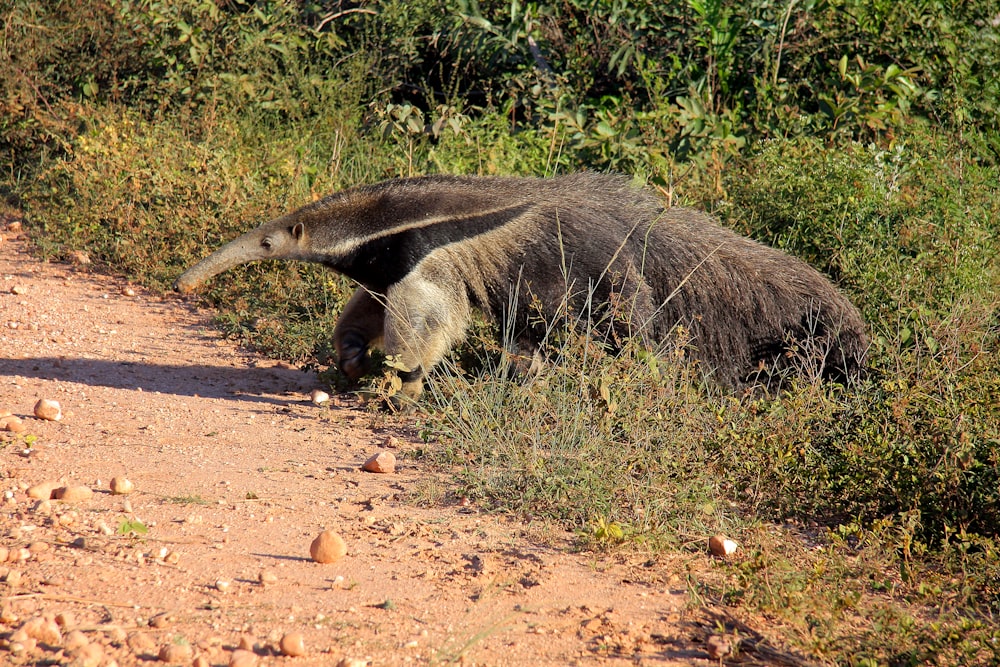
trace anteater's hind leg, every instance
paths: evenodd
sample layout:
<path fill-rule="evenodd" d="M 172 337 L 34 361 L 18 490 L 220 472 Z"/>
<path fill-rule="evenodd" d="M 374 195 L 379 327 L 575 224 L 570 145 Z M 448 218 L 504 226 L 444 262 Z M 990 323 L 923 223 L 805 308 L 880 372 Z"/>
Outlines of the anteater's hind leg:
<path fill-rule="evenodd" d="M 401 394 L 407 399 L 416 399 L 423 392 L 423 379 L 426 373 L 442 359 L 452 346 L 463 340 L 470 321 L 470 305 L 462 282 L 418 270 L 389 288 L 387 298 L 384 351 L 397 366 L 402 385 Z"/>
<path fill-rule="evenodd" d="M 385 323 L 385 314 L 384 297 L 374 295 L 364 288 L 360 288 L 354 294 L 342 312 L 333 333 L 334 344 L 340 369 L 351 380 L 356 381 L 368 371 L 368 350 L 372 347 L 381 347 Z"/>

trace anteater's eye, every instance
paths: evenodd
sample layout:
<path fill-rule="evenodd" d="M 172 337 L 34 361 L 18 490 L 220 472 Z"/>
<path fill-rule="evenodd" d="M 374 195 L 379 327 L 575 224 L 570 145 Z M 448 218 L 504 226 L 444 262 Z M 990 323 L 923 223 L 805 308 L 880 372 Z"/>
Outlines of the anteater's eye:
<path fill-rule="evenodd" d="M 272 246 L 272 242 L 270 238 L 264 238 L 261 242 L 262 247 L 269 250 Z"/>

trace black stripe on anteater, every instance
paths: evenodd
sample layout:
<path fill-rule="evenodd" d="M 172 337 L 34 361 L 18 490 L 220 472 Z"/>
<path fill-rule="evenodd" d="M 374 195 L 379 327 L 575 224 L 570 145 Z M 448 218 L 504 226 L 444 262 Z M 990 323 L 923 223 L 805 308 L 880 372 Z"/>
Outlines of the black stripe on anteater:
<path fill-rule="evenodd" d="M 431 252 L 448 245 L 461 242 L 500 228 L 521 215 L 530 208 L 528 204 L 499 209 L 482 215 L 458 216 L 424 226 L 409 227 L 398 232 L 381 235 L 364 242 L 344 257 L 325 263 L 330 267 L 372 289 L 383 290 L 403 279 Z"/>

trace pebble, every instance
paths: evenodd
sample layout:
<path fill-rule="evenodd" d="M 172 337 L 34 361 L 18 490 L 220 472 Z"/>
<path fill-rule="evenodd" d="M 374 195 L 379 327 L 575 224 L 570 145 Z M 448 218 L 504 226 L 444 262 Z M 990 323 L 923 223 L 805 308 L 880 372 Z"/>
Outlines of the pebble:
<path fill-rule="evenodd" d="M 53 498 L 59 500 L 72 503 L 87 501 L 93 496 L 93 492 L 89 487 L 82 485 L 74 485 L 57 488 L 53 492 Z"/>
<path fill-rule="evenodd" d="M 109 484 L 112 494 L 119 495 L 123 495 L 131 493 L 134 489 L 134 483 L 123 477 L 113 477 Z"/>
<path fill-rule="evenodd" d="M 294 657 L 304 656 L 306 652 L 303 635 L 299 632 L 285 633 L 281 638 L 279 645 L 282 653 L 287 656 Z"/>
<path fill-rule="evenodd" d="M 224 593 L 228 591 L 231 586 L 230 580 L 220 579 L 215 582 L 214 587 L 218 592 Z"/>
<path fill-rule="evenodd" d="M 319 389 L 315 389 L 311 392 L 310 399 L 312 403 L 318 406 L 322 405 L 330 400 L 330 395 L 326 392 Z"/>
<path fill-rule="evenodd" d="M 709 551 L 715 556 L 721 558 L 725 558 L 735 553 L 738 549 L 738 544 L 722 535 L 713 535 L 709 540 Z"/>
<path fill-rule="evenodd" d="M 86 252 L 78 250 L 72 250 L 67 253 L 67 258 L 71 263 L 81 265 L 86 265 L 91 263 L 91 260 L 89 256 Z"/>
<path fill-rule="evenodd" d="M 259 572 L 258 576 L 258 580 L 260 584 L 266 585 L 275 583 L 278 581 L 278 577 L 276 573 L 272 570 L 268 569 L 264 569 Z"/>
<path fill-rule="evenodd" d="M 336 667 L 365 667 L 368 665 L 368 661 L 363 659 L 344 657 L 338 662 Z"/>
<path fill-rule="evenodd" d="M 40 419 L 51 421 L 58 421 L 62 419 L 62 416 L 60 404 L 56 401 L 48 399 L 39 399 L 34 406 L 34 415 Z"/>
<path fill-rule="evenodd" d="M 161 646 L 158 655 L 160 661 L 168 663 L 189 663 L 193 658 L 193 648 L 188 643 L 172 643 Z"/>
<path fill-rule="evenodd" d="M 732 653 L 732 645 L 728 638 L 720 635 L 713 635 L 706 640 L 706 648 L 711 659 L 716 660 L 720 660 Z"/>
<path fill-rule="evenodd" d="M 254 646 L 255 640 L 253 636 L 248 634 L 241 634 L 238 642 L 237 649 L 241 650 L 252 651 L 254 650 Z"/>
<path fill-rule="evenodd" d="M 257 655 L 252 651 L 241 649 L 235 649 L 232 654 L 229 663 L 229 667 L 255 667 L 257 663 Z"/>
<path fill-rule="evenodd" d="M 0 418 L 0 430 L 5 430 L 10 432 L 19 433 L 23 432 L 27 429 L 23 422 L 19 417 L 12 415 L 7 415 Z"/>
<path fill-rule="evenodd" d="M 58 625 L 53 620 L 41 617 L 35 617 L 25 622 L 21 627 L 28 637 L 35 639 L 37 642 L 51 646 L 59 646 L 62 642 L 62 635 Z"/>
<path fill-rule="evenodd" d="M 150 636 L 142 632 L 133 632 L 128 636 L 126 641 L 127 645 L 132 652 L 138 655 L 146 655 L 153 654 L 156 649 L 156 643 Z"/>
<path fill-rule="evenodd" d="M 66 634 L 63 646 L 67 651 L 75 651 L 89 644 L 90 643 L 85 633 L 79 630 L 73 630 Z"/>
<path fill-rule="evenodd" d="M 52 498 L 52 494 L 55 489 L 61 486 L 61 483 L 57 481 L 47 481 L 29 487 L 26 491 L 27 496 L 32 499 L 41 500 L 48 500 Z"/>
<path fill-rule="evenodd" d="M 56 623 L 64 629 L 71 628 L 76 625 L 76 618 L 72 611 L 65 611 L 57 614 L 54 619 Z"/>
<path fill-rule="evenodd" d="M 362 467 L 363 470 L 376 473 L 394 473 L 396 462 L 396 456 L 390 451 L 380 451 L 366 460 Z"/>
<path fill-rule="evenodd" d="M 315 562 L 325 564 L 337 562 L 346 555 L 346 544 L 341 536 L 334 532 L 328 530 L 323 532 L 313 540 L 310 546 L 310 555 Z"/>
<path fill-rule="evenodd" d="M 112 662 L 104 663 L 104 650 L 100 644 L 91 643 L 81 647 L 76 654 L 75 659 L 71 664 L 74 667 L 99 667 L 102 663 L 110 665 Z"/>

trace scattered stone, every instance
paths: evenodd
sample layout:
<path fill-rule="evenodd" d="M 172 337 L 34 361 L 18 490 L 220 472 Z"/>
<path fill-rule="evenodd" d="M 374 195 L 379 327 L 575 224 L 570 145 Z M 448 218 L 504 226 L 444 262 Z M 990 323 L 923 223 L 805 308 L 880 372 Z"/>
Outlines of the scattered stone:
<path fill-rule="evenodd" d="M 27 428 L 23 422 L 23 420 L 16 416 L 12 415 L 7 415 L 0 418 L 0 430 L 4 430 L 15 433 L 23 433 Z"/>
<path fill-rule="evenodd" d="M 211 664 L 207 657 L 203 655 L 198 655 L 192 663 L 192 667 L 211 667 Z"/>
<path fill-rule="evenodd" d="M 229 667 L 255 667 L 257 664 L 257 657 L 254 652 L 242 649 L 238 649 L 233 652 L 229 662 Z"/>
<path fill-rule="evenodd" d="M 29 487 L 26 491 L 27 497 L 38 500 L 48 500 L 52 498 L 53 492 L 56 488 L 60 487 L 61 483 L 57 481 L 47 481 Z"/>
<path fill-rule="evenodd" d="M 241 650 L 252 651 L 254 650 L 254 645 L 255 641 L 253 636 L 248 634 L 241 634 L 239 640 L 237 649 Z"/>
<path fill-rule="evenodd" d="M 275 584 L 278 580 L 278 575 L 272 570 L 268 569 L 264 569 L 259 572 L 258 577 L 258 581 L 263 585 Z"/>
<path fill-rule="evenodd" d="M 224 579 L 220 579 L 215 582 L 214 587 L 216 590 L 222 593 L 226 593 L 230 589 L 231 585 L 231 581 Z"/>
<path fill-rule="evenodd" d="M 67 258 L 71 263 L 81 265 L 86 265 L 91 263 L 91 260 L 89 256 L 86 252 L 78 250 L 72 250 L 67 253 Z"/>
<path fill-rule="evenodd" d="M 155 641 L 148 635 L 142 632 L 133 632 L 128 636 L 126 641 L 127 645 L 131 651 L 139 656 L 148 655 L 155 655 L 157 648 Z"/>
<path fill-rule="evenodd" d="M 150 627 L 161 629 L 170 625 L 172 619 L 168 613 L 164 612 L 156 615 L 149 619 L 148 623 Z"/>
<path fill-rule="evenodd" d="M 4 578 L 5 582 L 11 587 L 15 587 L 19 586 L 22 580 L 23 576 L 20 570 L 10 570 Z"/>
<path fill-rule="evenodd" d="M 11 293 L 17 295 L 23 295 L 27 294 L 28 290 L 29 289 L 25 286 L 20 285 L 16 285 L 11 288 Z"/>
<path fill-rule="evenodd" d="M 14 234 L 20 233 L 22 230 L 22 222 L 19 220 L 14 220 L 9 222 L 6 226 L 6 230 L 11 233 Z"/>
<path fill-rule="evenodd" d="M 396 456 L 390 451 L 381 451 L 367 459 L 362 467 L 363 470 L 375 473 L 394 473 L 396 462 Z"/>
<path fill-rule="evenodd" d="M 311 391 L 310 399 L 312 403 L 318 406 L 322 405 L 330 400 L 330 395 L 326 392 L 320 389 L 315 389 Z"/>
<path fill-rule="evenodd" d="M 190 644 L 184 643 L 172 643 L 161 646 L 158 655 L 160 661 L 168 663 L 189 663 L 193 658 L 193 649 Z"/>
<path fill-rule="evenodd" d="M 279 645 L 282 653 L 287 656 L 294 657 L 304 656 L 306 652 L 304 640 L 302 633 L 298 632 L 285 633 L 281 638 Z"/>
<path fill-rule="evenodd" d="M 79 630 L 71 630 L 65 637 L 63 646 L 66 651 L 75 651 L 89 644 L 90 643 L 85 633 Z"/>
<path fill-rule="evenodd" d="M 725 657 L 730 655 L 733 651 L 733 647 L 732 643 L 728 637 L 721 635 L 713 635 L 706 640 L 706 648 L 710 658 L 714 660 L 720 660 Z"/>
<path fill-rule="evenodd" d="M 327 530 L 323 532 L 312 541 L 310 548 L 310 553 L 312 558 L 315 562 L 325 564 L 337 562 L 346 555 L 346 544 L 342 537 L 335 532 Z"/>
<path fill-rule="evenodd" d="M 25 622 L 21 627 L 28 636 L 43 644 L 51 646 L 58 646 L 62 644 L 62 635 L 58 625 L 53 620 L 41 617 L 35 617 Z"/>
<path fill-rule="evenodd" d="M 61 407 L 57 401 L 42 398 L 38 400 L 34 407 L 34 415 L 39 419 L 51 421 L 58 421 L 62 419 Z"/>
<path fill-rule="evenodd" d="M 336 667 L 367 667 L 368 661 L 363 659 L 344 657 L 337 663 Z"/>
<path fill-rule="evenodd" d="M 129 297 L 133 297 L 136 296 L 136 292 L 134 288 L 130 285 L 126 285 L 121 289 L 122 294 Z"/>
<path fill-rule="evenodd" d="M 54 619 L 57 624 L 64 629 L 73 628 L 76 624 L 76 618 L 72 611 L 65 611 L 57 614 Z"/>
<path fill-rule="evenodd" d="M 54 499 L 69 503 L 83 502 L 91 499 L 93 495 L 93 491 L 89 487 L 82 485 L 73 485 L 56 488 L 52 493 L 53 500 Z"/>
<path fill-rule="evenodd" d="M 131 493 L 134 489 L 134 484 L 128 479 L 124 477 L 113 477 L 109 484 L 111 492 L 116 495 L 123 495 Z"/>
<path fill-rule="evenodd" d="M 74 667 L 99 667 L 104 661 L 104 651 L 101 645 L 96 643 L 90 643 L 78 649 L 74 661 L 70 664 Z M 111 661 L 105 664 L 111 664 Z"/>
<path fill-rule="evenodd" d="M 738 544 L 722 535 L 714 535 L 709 540 L 709 551 L 715 556 L 721 558 L 726 558 L 734 554 L 739 549 Z"/>

